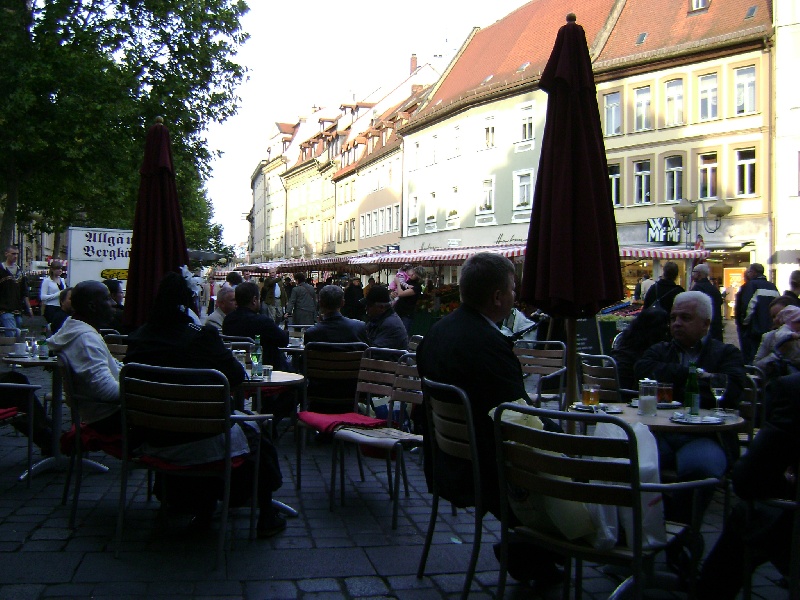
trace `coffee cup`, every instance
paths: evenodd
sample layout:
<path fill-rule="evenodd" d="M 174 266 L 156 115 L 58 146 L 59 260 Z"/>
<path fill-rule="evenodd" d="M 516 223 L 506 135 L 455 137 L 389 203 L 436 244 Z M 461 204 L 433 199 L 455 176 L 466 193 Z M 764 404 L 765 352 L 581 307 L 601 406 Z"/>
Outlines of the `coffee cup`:
<path fill-rule="evenodd" d="M 14 349 L 13 351 L 15 355 L 20 356 L 25 356 L 28 354 L 27 345 L 25 342 L 15 342 L 14 345 Z"/>

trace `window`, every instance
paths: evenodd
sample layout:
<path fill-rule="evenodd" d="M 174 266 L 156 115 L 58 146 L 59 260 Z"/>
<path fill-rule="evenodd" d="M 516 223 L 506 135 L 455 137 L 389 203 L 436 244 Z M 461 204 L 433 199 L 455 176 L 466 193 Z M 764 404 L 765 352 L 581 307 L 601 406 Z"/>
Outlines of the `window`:
<path fill-rule="evenodd" d="M 460 128 L 457 124 L 454 128 L 453 137 L 453 152 L 452 156 L 455 157 L 460 156 L 461 152 L 460 147 Z"/>
<path fill-rule="evenodd" d="M 494 210 L 493 198 L 494 186 L 494 179 L 484 179 L 482 186 L 482 199 L 480 205 L 478 206 L 477 213 L 480 214 L 492 213 Z"/>
<path fill-rule="evenodd" d="M 684 123 L 683 94 L 683 79 L 677 79 L 666 82 L 665 99 L 666 104 L 665 111 L 665 126 L 671 126 L 679 125 Z"/>
<path fill-rule="evenodd" d="M 365 223 L 365 215 L 361 214 L 363 215 L 360 215 L 360 238 L 364 238 L 366 234 Z"/>
<path fill-rule="evenodd" d="M 394 231 L 399 231 L 400 227 L 400 204 L 395 204 L 394 207 L 394 212 L 395 216 L 394 221 Z"/>
<path fill-rule="evenodd" d="M 378 233 L 380 234 L 384 233 L 385 229 L 385 209 L 380 209 L 379 211 L 378 226 Z"/>
<path fill-rule="evenodd" d="M 409 203 L 408 214 L 408 225 L 417 225 L 418 221 L 418 196 L 412 196 Z"/>
<path fill-rule="evenodd" d="M 676 202 L 681 200 L 683 196 L 682 188 L 683 182 L 683 158 L 680 156 L 673 156 L 665 158 L 665 198 L 667 202 Z"/>
<path fill-rule="evenodd" d="M 386 212 L 386 228 L 385 230 L 387 233 L 392 231 L 392 222 L 393 220 L 392 207 L 385 208 Z"/>
<path fill-rule="evenodd" d="M 755 186 L 756 174 L 755 176 L 756 160 L 755 149 L 746 149 L 736 151 L 736 192 L 738 196 L 747 195 L 753 195 L 756 193 Z"/>
<path fill-rule="evenodd" d="M 650 160 L 638 161 L 633 163 L 634 167 L 634 204 L 650 204 Z"/>
<path fill-rule="evenodd" d="M 717 153 L 709 153 L 699 155 L 699 198 L 704 199 L 717 198 Z"/>
<path fill-rule="evenodd" d="M 514 173 L 514 210 L 531 210 L 533 198 L 533 173 L 530 169 L 525 171 L 518 171 Z"/>
<path fill-rule="evenodd" d="M 604 95 L 605 132 L 606 136 L 616 135 L 621 133 L 621 117 L 620 92 L 616 92 Z"/>
<path fill-rule="evenodd" d="M 350 223 L 350 241 L 355 241 L 356 239 L 356 220 L 355 218 L 351 218 Z"/>
<path fill-rule="evenodd" d="M 378 211 L 376 210 L 372 212 L 372 235 L 376 235 L 379 233 L 378 228 Z"/>
<path fill-rule="evenodd" d="M 533 105 L 528 105 L 522 109 L 522 134 L 521 141 L 530 141 L 534 139 Z"/>
<path fill-rule="evenodd" d="M 621 206 L 620 185 L 620 178 L 621 176 L 619 164 L 608 164 L 608 172 L 611 197 L 613 206 Z"/>
<path fill-rule="evenodd" d="M 755 112 L 755 66 L 750 66 L 735 70 L 736 115 Z"/>
<path fill-rule="evenodd" d="M 485 126 L 484 130 L 485 136 L 485 148 L 489 149 L 495 147 L 495 128 L 493 124 Z"/>
<path fill-rule="evenodd" d="M 699 77 L 700 118 L 701 121 L 713 119 L 717 118 L 717 73 L 706 75 Z"/>
<path fill-rule="evenodd" d="M 634 131 L 639 131 L 651 129 L 650 114 L 650 86 L 635 89 L 635 103 L 634 126 Z"/>
<path fill-rule="evenodd" d="M 708 5 L 708 1 L 710 0 L 691 0 L 691 4 L 692 10 L 700 10 L 706 8 Z"/>

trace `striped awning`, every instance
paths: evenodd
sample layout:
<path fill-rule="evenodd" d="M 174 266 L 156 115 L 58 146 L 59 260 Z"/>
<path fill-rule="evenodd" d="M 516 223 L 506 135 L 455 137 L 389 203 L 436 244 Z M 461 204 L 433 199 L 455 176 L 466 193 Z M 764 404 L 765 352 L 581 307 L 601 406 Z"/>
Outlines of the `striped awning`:
<path fill-rule="evenodd" d="M 455 265 L 461 265 L 469 257 L 479 252 L 489 252 L 502 255 L 519 264 L 524 261 L 526 246 L 521 245 L 485 246 L 403 251 L 391 253 L 377 253 L 362 255 L 343 255 L 304 259 L 296 259 L 240 266 L 237 270 L 245 271 L 266 272 L 272 267 L 281 272 L 293 272 L 311 270 L 350 270 L 363 273 L 371 273 L 381 269 L 399 267 L 407 263 L 429 267 Z M 619 247 L 619 259 L 637 259 L 698 260 L 707 258 L 711 252 L 707 250 L 694 250 L 669 247 Z"/>

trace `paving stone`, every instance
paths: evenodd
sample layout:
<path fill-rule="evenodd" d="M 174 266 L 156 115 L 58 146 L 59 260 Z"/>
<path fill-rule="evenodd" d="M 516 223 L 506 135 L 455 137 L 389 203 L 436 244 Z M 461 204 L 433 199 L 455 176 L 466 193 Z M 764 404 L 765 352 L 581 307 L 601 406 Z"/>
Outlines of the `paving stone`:
<path fill-rule="evenodd" d="M 340 584 L 335 578 L 319 578 L 317 579 L 305 579 L 298 582 L 297 587 L 304 592 L 318 592 L 329 591 L 331 592 L 340 591 Z"/>
<path fill-rule="evenodd" d="M 46 586 L 42 585 L 22 584 L 24 585 L 7 585 L 0 587 L 0 600 L 36 600 L 46 590 Z"/>
<path fill-rule="evenodd" d="M 290 581 L 260 581 L 256 582 L 249 582 L 245 584 L 245 593 L 248 600 L 295 600 L 298 596 L 298 591 L 294 583 Z"/>
<path fill-rule="evenodd" d="M 44 597 L 66 598 L 69 597 L 86 598 L 90 597 L 94 588 L 94 584 L 60 584 L 48 586 L 43 593 Z"/>
<path fill-rule="evenodd" d="M 390 592 L 384 580 L 377 577 L 356 577 L 345 579 L 345 584 L 348 592 L 351 596 L 356 597 L 374 596 L 384 594 Z"/>

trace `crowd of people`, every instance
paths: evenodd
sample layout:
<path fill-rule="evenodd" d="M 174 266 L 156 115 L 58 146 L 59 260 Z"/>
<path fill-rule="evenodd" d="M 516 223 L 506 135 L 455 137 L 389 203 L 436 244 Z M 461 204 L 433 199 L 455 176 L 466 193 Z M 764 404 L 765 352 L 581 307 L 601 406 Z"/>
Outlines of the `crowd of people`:
<path fill-rule="evenodd" d="M 735 303 L 740 347 L 722 341 L 722 300 L 705 264 L 694 265 L 690 292 L 677 284 L 677 265 L 667 262 L 662 277 L 644 292 L 644 309 L 621 336 L 611 354 L 617 362 L 621 387 L 635 390 L 643 377 L 673 384 L 675 401 L 682 402 L 690 370 L 698 367 L 701 408 L 712 408 L 715 404 L 708 378 L 719 372 L 728 376 L 722 407 L 736 408 L 746 385 L 746 364 L 762 369 L 768 407 L 757 436 L 742 457 L 736 433 L 702 434 L 657 434 L 659 465 L 686 481 L 730 475 L 737 493 L 745 500 L 790 493 L 800 450 L 800 299 L 800 270 L 792 273 L 789 290 L 782 294 L 765 278 L 763 265 L 751 263 Z M 421 295 L 425 269 L 406 264 L 388 285 L 353 277 L 344 286 L 330 279 L 313 287 L 302 272 L 295 274 L 293 282 L 272 272 L 259 284 L 233 272 L 217 292 L 213 309 L 201 325 L 195 299 L 181 274 L 169 273 L 160 283 L 148 321 L 129 335 L 126 362 L 178 367 L 218 368 L 235 387 L 246 375 L 219 335 L 259 338 L 265 363 L 281 370 L 292 368 L 282 350 L 290 342 L 287 327 L 306 324 L 305 342 L 364 343 L 370 346 L 407 349 L 415 305 Z M 462 387 L 471 402 L 486 509 L 499 516 L 499 491 L 491 410 L 502 402 L 535 401 L 526 393 L 521 366 L 499 324 L 515 309 L 515 267 L 506 257 L 480 252 L 466 260 L 460 275 L 461 306 L 432 325 L 417 349 L 417 363 L 421 376 Z M 120 434 L 119 376 L 122 365 L 112 357 L 100 333 L 124 310 L 118 281 L 84 281 L 69 289 L 61 278 L 61 265 L 54 261 L 40 292 L 46 318 L 53 329 L 49 347 L 70 358 L 77 390 L 94 400 L 81 404 L 81 418 L 89 427 L 105 435 Z M 699 580 L 700 589 L 734 598 L 744 578 L 742 550 L 747 543 L 754 550 L 752 566 L 770 559 L 783 571 L 789 543 L 786 512 L 756 505 L 763 517 L 756 535 L 746 530 L 746 510 L 740 506 L 733 511 L 717 544 L 711 550 Z M 234 453 L 245 458 L 245 467 L 237 471 L 234 497 L 243 500 L 259 464 L 259 537 L 269 537 L 282 531 L 286 523 L 272 506 L 271 497 L 282 481 L 274 446 L 266 433 L 245 424 L 236 426 Z M 425 478 L 439 477 L 442 496 L 459 507 L 474 504 L 471 466 L 461 459 L 425 451 Z M 510 547 L 509 572 L 514 578 L 544 586 L 560 581 L 562 575 L 553 555 L 517 541 Z M 186 465 L 219 458 L 220 444 L 212 437 L 194 434 L 163 439 L 147 438 L 148 452 Z M 200 485 L 182 490 L 167 478 L 163 481 L 171 501 L 194 514 L 193 525 L 206 528 L 222 491 L 216 485 Z M 0 287 L 3 326 L 15 327 L 28 308 L 24 277 L 15 267 L 17 252 L 9 247 L 1 273 L 17 288 Z M 692 509 L 691 497 L 678 493 L 664 498 L 667 518 L 689 523 Z M 45 454 L 51 452 L 49 423 L 39 404 L 34 412 L 34 440 Z M 269 408 L 278 418 L 290 414 L 297 398 L 278 394 Z M 681 547 L 677 546 L 667 564 L 680 572 L 683 567 Z M 545 428 L 559 430 L 556 422 L 544 422 Z M 253 454 L 261 437 L 259 461 Z M 701 504 L 711 501 L 707 492 Z"/>

